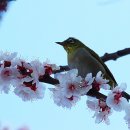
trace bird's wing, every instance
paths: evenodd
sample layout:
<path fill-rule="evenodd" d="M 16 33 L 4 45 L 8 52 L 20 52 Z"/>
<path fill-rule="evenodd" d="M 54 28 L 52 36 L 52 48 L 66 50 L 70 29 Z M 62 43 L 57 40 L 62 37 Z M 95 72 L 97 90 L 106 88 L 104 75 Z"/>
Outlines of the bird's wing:
<path fill-rule="evenodd" d="M 85 46 L 87 50 L 88 50 L 90 54 L 94 56 L 104 67 L 107 72 L 115 83 L 117 86 L 117 83 L 113 75 L 110 71 L 106 65 L 98 55 L 99 54 L 97 54 L 92 50 L 89 48 Z"/>

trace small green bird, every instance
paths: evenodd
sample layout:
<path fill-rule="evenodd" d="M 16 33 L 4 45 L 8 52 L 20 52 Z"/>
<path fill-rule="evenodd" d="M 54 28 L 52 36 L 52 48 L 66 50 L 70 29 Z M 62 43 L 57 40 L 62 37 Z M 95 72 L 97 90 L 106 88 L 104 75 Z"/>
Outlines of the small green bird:
<path fill-rule="evenodd" d="M 116 81 L 114 77 L 108 68 L 99 56 L 92 50 L 86 46 L 80 41 L 79 40 L 72 37 L 71 37 L 66 40 L 62 42 L 55 42 L 58 44 L 63 46 L 67 53 L 68 59 L 68 65 L 70 69 L 74 69 L 74 68 L 78 69 L 78 73 L 81 77 L 85 78 L 85 77 L 87 73 L 92 73 L 94 77 L 95 75 L 96 77 L 96 74 L 100 71 L 102 72 L 105 78 L 109 80 L 109 85 L 112 85 L 110 86 L 115 87 L 117 85 Z"/>

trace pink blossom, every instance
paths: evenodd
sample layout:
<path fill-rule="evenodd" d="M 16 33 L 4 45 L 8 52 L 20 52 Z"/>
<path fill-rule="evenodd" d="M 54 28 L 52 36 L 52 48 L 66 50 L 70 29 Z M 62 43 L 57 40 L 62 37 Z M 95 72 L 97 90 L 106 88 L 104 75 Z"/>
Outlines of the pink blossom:
<path fill-rule="evenodd" d="M 86 95 L 89 90 L 92 89 L 92 84 L 94 80 L 94 77 L 92 77 L 92 73 L 88 73 L 90 74 L 87 74 L 84 80 L 83 79 L 80 85 L 81 86 L 79 90 L 81 95 Z"/>
<path fill-rule="evenodd" d="M 95 113 L 93 117 L 97 117 L 96 118 L 95 122 L 98 123 L 103 122 L 103 121 L 107 124 L 109 124 L 109 121 L 108 116 L 111 115 L 111 109 L 105 104 L 107 103 L 101 100 L 95 99 L 96 98 L 89 100 L 87 100 L 87 104 L 88 108 L 89 108 L 94 111 L 95 111 Z"/>
<path fill-rule="evenodd" d="M 71 70 L 63 74 L 58 73 L 54 76 L 59 80 L 60 84 L 55 87 L 57 88 L 50 89 L 53 93 L 53 99 L 56 104 L 60 106 L 70 108 L 79 100 L 81 95 L 80 90 L 80 85 L 82 78 L 79 76 L 78 75 L 77 77 L 78 73 L 77 69 L 72 69 L 74 70 Z"/>
<path fill-rule="evenodd" d="M 78 75 L 78 73 L 77 69 L 75 69 L 68 71 L 69 72 L 63 74 L 57 73 L 55 77 L 59 80 L 60 83 L 59 86 L 61 89 L 61 91 L 63 91 L 65 96 L 69 98 L 72 96 L 78 96 L 82 95 L 80 93 L 80 85 L 82 78 L 80 76 L 76 76 Z"/>
<path fill-rule="evenodd" d="M 18 65 L 17 63 L 17 69 L 19 72 L 18 78 L 21 79 L 27 77 L 31 77 L 31 75 L 33 72 L 33 70 L 31 64 L 28 63 L 24 61 L 20 61 Z"/>
<path fill-rule="evenodd" d="M 6 93 L 8 93 L 10 89 L 10 86 L 13 80 L 15 79 L 15 75 L 17 71 L 15 68 L 11 68 L 7 67 L 5 68 L 1 67 L 0 70 L 0 91 L 2 91 Z"/>
<path fill-rule="evenodd" d="M 11 61 L 15 59 L 17 55 L 17 53 L 16 52 L 12 53 L 8 52 L 4 52 L 0 51 L 0 61 Z"/>
<path fill-rule="evenodd" d="M 31 100 L 32 101 L 36 99 L 42 99 L 44 96 L 45 87 L 40 83 L 36 84 L 35 83 L 33 84 L 29 85 L 31 84 L 21 84 L 20 86 L 20 84 L 14 89 L 14 93 L 20 97 L 21 97 L 23 101 L 27 101 Z"/>
<path fill-rule="evenodd" d="M 45 62 L 43 62 L 44 70 L 45 68 L 45 73 L 51 75 L 53 71 L 58 70 L 61 68 L 59 67 L 55 64 L 49 64 L 49 61 Z"/>
<path fill-rule="evenodd" d="M 99 71 L 96 76 L 92 86 L 94 87 L 92 88 L 95 88 L 98 92 L 100 89 L 101 88 L 106 90 L 110 89 L 110 85 L 108 84 L 109 80 L 104 79 L 103 75 L 101 71 Z"/>
<path fill-rule="evenodd" d="M 107 105 L 117 111 L 119 111 L 124 110 L 127 104 L 128 104 L 127 100 L 123 97 L 122 98 L 122 93 L 126 88 L 126 84 L 121 84 L 121 85 L 114 88 L 108 95 L 106 101 Z"/>
<path fill-rule="evenodd" d="M 16 75 L 15 75 L 17 72 L 18 71 L 14 68 L 13 68 L 9 67 L 11 68 L 7 67 L 2 69 L 1 68 L 0 77 L 1 79 L 6 82 L 13 80 L 15 77 L 16 79 Z"/>
<path fill-rule="evenodd" d="M 38 60 L 33 60 L 35 61 L 31 61 L 31 63 L 30 63 L 33 71 L 31 75 L 33 78 L 33 80 L 37 81 L 35 82 L 39 81 L 39 76 L 46 74 L 45 73 L 45 71 L 44 64 L 43 64 Z"/>
<path fill-rule="evenodd" d="M 64 108 L 65 107 L 66 108 L 70 108 L 76 104 L 78 100 L 79 101 L 80 100 L 80 96 L 75 96 L 73 95 L 69 97 L 66 96 L 63 91 L 59 88 L 52 88 L 49 90 L 53 92 L 53 97 L 54 103 L 58 105 L 58 106 L 62 106 Z"/>

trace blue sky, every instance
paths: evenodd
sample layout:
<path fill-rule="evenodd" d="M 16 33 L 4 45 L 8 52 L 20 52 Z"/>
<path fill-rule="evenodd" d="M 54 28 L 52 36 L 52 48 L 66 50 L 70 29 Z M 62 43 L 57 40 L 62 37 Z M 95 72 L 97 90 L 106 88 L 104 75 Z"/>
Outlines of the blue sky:
<path fill-rule="evenodd" d="M 66 53 L 63 48 L 55 44 L 55 41 L 61 41 L 71 36 L 78 38 L 95 51 L 102 56 L 106 52 L 114 52 L 118 50 L 130 47 L 130 41 L 129 37 L 130 31 L 130 0 L 61 0 L 44 0 L 17 0 L 16 2 L 12 2 L 8 11 L 4 16 L 0 24 L 0 36 L 1 42 L 0 46 L 2 51 L 18 52 L 18 55 L 29 61 L 39 58 L 41 62 L 44 61 L 48 58 L 52 63 L 56 63 L 58 65 L 67 65 Z M 118 113 L 114 112 L 110 119 L 112 123 L 108 126 L 103 123 L 99 124 L 95 124 L 93 117 L 93 112 L 89 111 L 86 106 L 86 97 L 83 97 L 81 101 L 74 107 L 70 110 L 64 109 L 59 107 L 54 104 L 51 98 L 51 94 L 47 89 L 46 94 L 44 99 L 33 102 L 24 102 L 18 97 L 11 93 L 7 95 L 5 94 L 1 94 L 0 102 L 1 104 L 0 118 L 0 122 L 5 125 L 9 125 L 13 128 L 16 128 L 22 125 L 28 125 L 31 130 L 44 130 L 42 129 L 51 130 L 84 130 L 88 129 L 107 130 L 118 128 L 118 130 L 127 130 L 127 126 L 123 120 L 124 114 L 123 112 Z M 106 63 L 112 72 L 116 79 L 118 83 L 126 82 L 128 86 L 127 91 L 130 93 L 129 85 L 130 86 L 129 80 L 130 70 L 129 68 L 130 64 L 130 56 L 128 56 L 121 58 L 116 61 L 110 61 Z M 46 84 L 47 87 L 51 87 L 50 85 Z"/>

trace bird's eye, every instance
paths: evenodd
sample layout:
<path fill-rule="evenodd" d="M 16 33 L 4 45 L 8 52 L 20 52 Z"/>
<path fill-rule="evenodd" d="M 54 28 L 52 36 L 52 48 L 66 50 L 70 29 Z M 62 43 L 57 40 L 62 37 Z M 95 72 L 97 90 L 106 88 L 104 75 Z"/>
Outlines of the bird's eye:
<path fill-rule="evenodd" d="M 70 43 L 74 43 L 74 40 L 71 38 L 69 38 L 68 41 Z"/>

